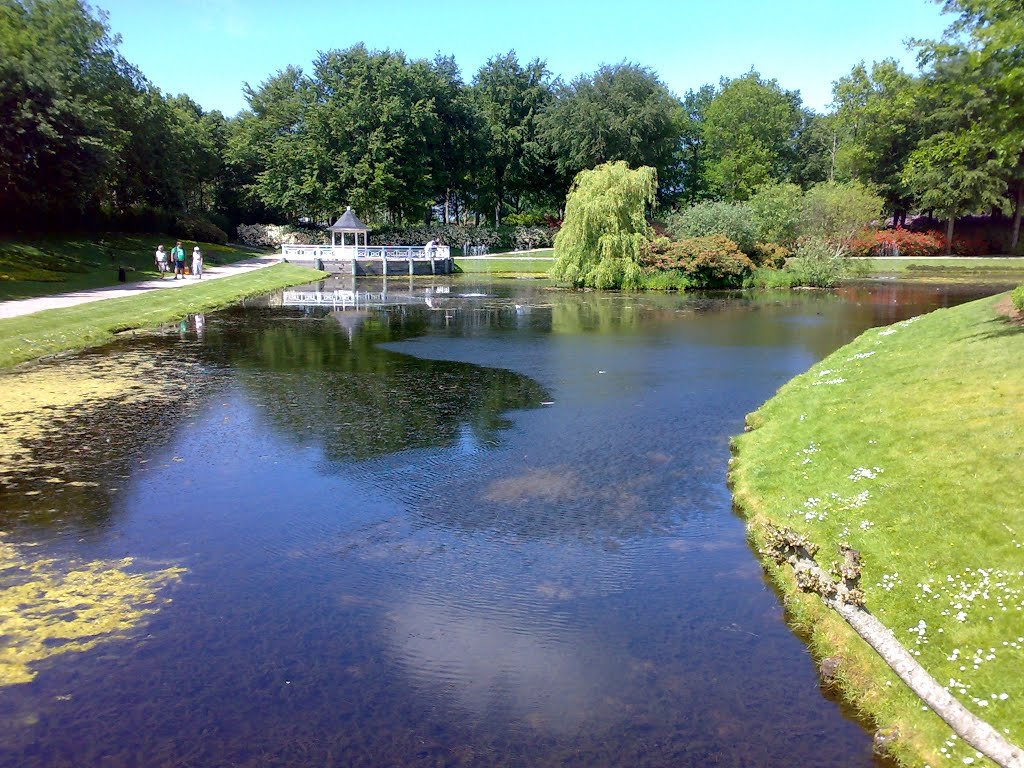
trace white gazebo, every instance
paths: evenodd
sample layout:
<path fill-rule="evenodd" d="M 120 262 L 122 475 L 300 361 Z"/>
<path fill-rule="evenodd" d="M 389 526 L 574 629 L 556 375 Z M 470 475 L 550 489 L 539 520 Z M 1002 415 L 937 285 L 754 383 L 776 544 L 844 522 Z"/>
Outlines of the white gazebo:
<path fill-rule="evenodd" d="M 342 248 L 353 247 L 357 250 L 361 247 L 365 250 L 368 246 L 368 228 L 357 216 L 351 206 L 347 206 L 344 213 L 329 229 L 331 233 L 331 243 L 332 249 L 341 246 Z"/>
<path fill-rule="evenodd" d="M 329 229 L 331 233 L 331 245 L 321 245 L 281 244 L 281 255 L 285 260 L 309 264 L 321 270 L 354 275 L 380 275 L 385 276 L 406 272 L 410 275 L 419 274 L 449 274 L 455 269 L 449 246 L 436 244 L 433 240 L 426 244 L 413 246 L 379 245 L 370 247 L 368 243 L 369 228 L 357 216 L 350 205 L 343 214 Z"/>

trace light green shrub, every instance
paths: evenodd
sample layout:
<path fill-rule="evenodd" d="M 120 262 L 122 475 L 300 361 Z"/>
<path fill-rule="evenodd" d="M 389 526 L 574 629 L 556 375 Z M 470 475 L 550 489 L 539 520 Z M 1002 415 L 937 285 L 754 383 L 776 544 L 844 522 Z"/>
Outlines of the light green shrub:
<path fill-rule="evenodd" d="M 778 244 L 790 250 L 794 249 L 800 234 L 800 229 L 803 212 L 803 191 L 798 185 L 789 183 L 767 185 L 759 189 L 750 199 L 749 205 L 762 242 Z"/>
<path fill-rule="evenodd" d="M 837 253 L 830 243 L 820 238 L 810 238 L 801 242 L 797 249 L 795 256 L 787 261 L 785 269 L 792 275 L 796 285 L 826 288 L 834 287 L 845 274 L 845 259 Z"/>
<path fill-rule="evenodd" d="M 719 235 L 727 238 L 737 245 L 748 256 L 755 254 L 760 237 L 751 207 L 746 203 L 733 203 L 717 201 L 701 202 L 669 216 L 667 226 L 670 236 L 675 240 Z"/>

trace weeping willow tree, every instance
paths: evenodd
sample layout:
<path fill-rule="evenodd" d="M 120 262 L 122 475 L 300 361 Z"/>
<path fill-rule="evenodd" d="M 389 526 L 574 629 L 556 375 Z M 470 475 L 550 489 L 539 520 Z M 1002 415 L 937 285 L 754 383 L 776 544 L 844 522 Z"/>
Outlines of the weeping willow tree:
<path fill-rule="evenodd" d="M 657 170 L 645 166 L 632 171 L 624 161 L 615 161 L 578 174 L 568 195 L 563 225 L 554 242 L 556 261 L 552 271 L 554 277 L 576 287 L 617 288 L 636 288 L 642 285 L 640 258 L 652 236 L 646 217 L 647 208 L 654 203 L 657 189 Z"/>

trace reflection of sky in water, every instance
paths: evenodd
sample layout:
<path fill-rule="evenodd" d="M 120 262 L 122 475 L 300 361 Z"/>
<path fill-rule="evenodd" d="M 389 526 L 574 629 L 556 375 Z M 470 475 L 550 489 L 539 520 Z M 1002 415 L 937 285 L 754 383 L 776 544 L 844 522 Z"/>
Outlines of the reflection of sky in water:
<path fill-rule="evenodd" d="M 413 677 L 453 696 L 459 706 L 477 720 L 495 709 L 512 718 L 527 718 L 541 730 L 573 732 L 587 719 L 593 719 L 600 702 L 614 691 L 621 694 L 623 687 L 614 680 L 614 660 L 607 652 L 589 646 L 581 628 L 559 625 L 556 615 L 517 610 L 485 587 L 474 594 L 463 591 L 456 600 L 452 594 L 424 591 L 410 595 L 391 614 L 394 651 Z"/>
<path fill-rule="evenodd" d="M 823 697 L 805 648 L 784 625 L 778 600 L 765 587 L 724 483 L 729 436 L 741 430 L 744 417 L 794 374 L 878 319 L 875 309 L 820 297 L 750 302 L 659 297 L 554 295 L 515 285 L 444 312 L 364 318 L 358 329 L 342 328 L 334 318 L 291 312 L 209 314 L 185 336 L 146 341 L 160 365 L 189 362 L 196 399 L 186 402 L 169 392 L 166 418 L 132 429 L 132 413 L 105 426 L 125 454 L 104 456 L 100 472 L 125 477 L 90 535 L 52 516 L 25 514 L 19 537 L 39 540 L 42 552 L 184 564 L 190 571 L 143 639 L 42 671 L 36 683 L 1 700 L 3 765 L 56 764 L 72 750 L 83 765 L 115 757 L 123 763 L 283 765 L 357 764 L 699 765 L 868 765 L 871 740 Z M 38 496 L 39 510 L 61 504 Z"/>

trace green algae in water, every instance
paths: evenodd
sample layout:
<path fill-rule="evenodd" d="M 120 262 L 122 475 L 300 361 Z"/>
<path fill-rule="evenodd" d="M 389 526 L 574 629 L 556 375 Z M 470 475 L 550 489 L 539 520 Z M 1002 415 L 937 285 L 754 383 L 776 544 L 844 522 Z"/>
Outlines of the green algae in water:
<path fill-rule="evenodd" d="M 32 682 L 40 663 L 63 654 L 87 651 L 102 643 L 126 638 L 170 599 L 160 595 L 161 590 L 180 579 L 185 569 L 177 567 L 148 572 L 129 571 L 133 558 L 110 561 L 94 561 L 62 567 L 53 559 L 30 559 L 21 548 L 5 542 L 0 536 L 0 573 L 8 585 L 0 594 L 0 687 Z"/>

